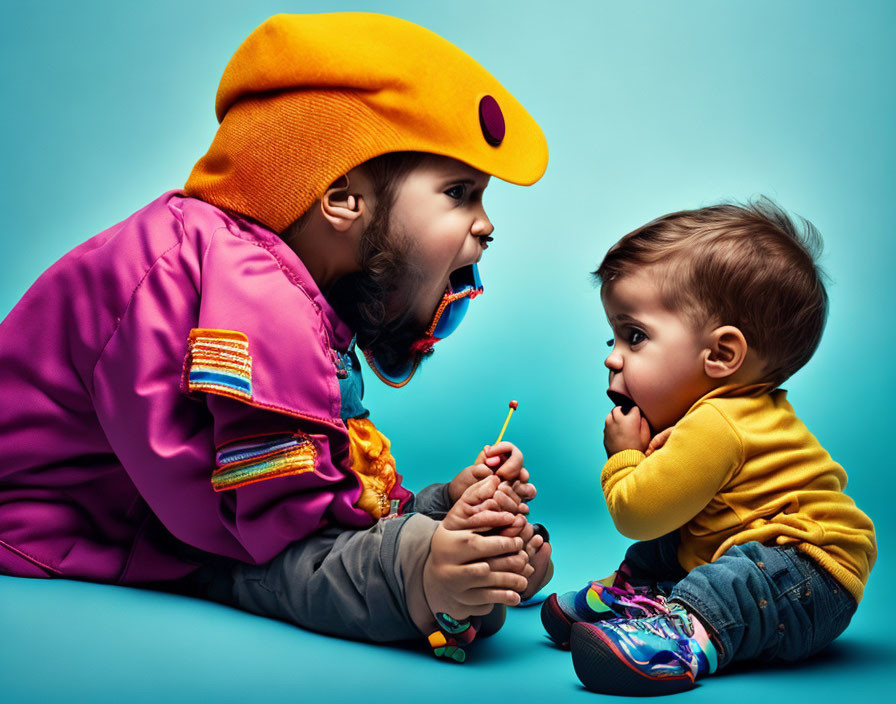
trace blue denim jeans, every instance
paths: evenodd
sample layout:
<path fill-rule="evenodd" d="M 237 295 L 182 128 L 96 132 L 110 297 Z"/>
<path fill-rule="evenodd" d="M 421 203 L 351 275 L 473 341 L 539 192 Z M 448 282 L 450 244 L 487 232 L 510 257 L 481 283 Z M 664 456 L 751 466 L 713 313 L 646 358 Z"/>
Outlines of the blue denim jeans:
<path fill-rule="evenodd" d="M 733 547 L 713 563 L 702 565 L 686 573 L 678 563 L 677 552 L 680 539 L 678 531 L 654 540 L 635 543 L 627 551 L 625 560 L 635 580 L 656 582 L 670 590 L 669 598 L 682 604 L 707 626 L 719 651 L 719 668 L 737 661 L 756 660 L 768 662 L 802 660 L 822 650 L 846 629 L 857 606 L 855 599 L 825 570 L 795 547 L 768 546 L 755 542 Z"/>

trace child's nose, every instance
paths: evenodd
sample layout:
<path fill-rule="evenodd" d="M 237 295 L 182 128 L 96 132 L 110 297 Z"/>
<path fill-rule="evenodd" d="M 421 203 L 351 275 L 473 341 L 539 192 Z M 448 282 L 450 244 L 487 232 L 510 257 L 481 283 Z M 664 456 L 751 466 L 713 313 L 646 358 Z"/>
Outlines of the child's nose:
<path fill-rule="evenodd" d="M 487 215 L 484 209 L 481 209 L 474 222 L 471 231 L 473 235 L 479 237 L 491 235 L 494 231 L 494 227 Z"/>
<path fill-rule="evenodd" d="M 622 366 L 622 357 L 615 346 L 604 362 L 605 366 L 612 371 L 619 371 Z"/>

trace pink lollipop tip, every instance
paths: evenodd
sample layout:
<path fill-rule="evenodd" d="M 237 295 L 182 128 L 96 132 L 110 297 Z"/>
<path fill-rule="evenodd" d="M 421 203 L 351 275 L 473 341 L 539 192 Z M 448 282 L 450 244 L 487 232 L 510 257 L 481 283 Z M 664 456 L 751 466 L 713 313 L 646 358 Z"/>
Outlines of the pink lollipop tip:
<path fill-rule="evenodd" d="M 509 402 L 509 408 L 515 410 L 517 409 L 519 405 L 517 401 L 513 400 Z"/>

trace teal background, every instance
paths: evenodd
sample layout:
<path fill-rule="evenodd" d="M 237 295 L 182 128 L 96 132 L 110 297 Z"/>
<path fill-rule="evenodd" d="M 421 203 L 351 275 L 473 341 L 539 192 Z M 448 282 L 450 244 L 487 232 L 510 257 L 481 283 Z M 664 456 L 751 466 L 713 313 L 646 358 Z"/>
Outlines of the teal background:
<path fill-rule="evenodd" d="M 880 696 L 896 659 L 889 637 L 892 627 L 894 481 L 888 447 L 894 386 L 893 167 L 896 157 L 894 76 L 896 7 L 892 2 L 410 2 L 68 2 L 4 3 L 0 15 L 0 130 L 2 227 L 0 231 L 0 315 L 5 315 L 38 275 L 64 252 L 182 182 L 215 133 L 213 97 L 221 72 L 240 40 L 268 16 L 281 11 L 371 10 L 394 14 L 427 26 L 472 54 L 524 103 L 547 134 L 552 156 L 546 177 L 530 190 L 494 181 L 485 197 L 497 236 L 480 266 L 487 293 L 472 305 L 465 323 L 403 391 L 388 389 L 367 374 L 367 404 L 391 441 L 409 487 L 449 478 L 498 434 L 511 398 L 521 402 L 507 435 L 523 449 L 539 493 L 531 513 L 551 529 L 557 571 L 550 590 L 568 590 L 614 569 L 629 541 L 616 534 L 600 493 L 601 429 L 610 405 L 604 394 L 607 326 L 588 273 L 618 237 L 663 212 L 766 194 L 817 225 L 825 239 L 831 310 L 826 333 L 816 357 L 786 385 L 798 413 L 850 476 L 849 493 L 877 525 L 880 557 L 859 610 L 848 632 L 821 657 L 793 668 L 749 669 L 707 680 L 683 699 L 745 701 L 773 692 L 782 697 Z M 163 701 L 211 697 L 215 702 L 418 697 L 476 702 L 516 696 L 532 701 L 594 697 L 579 686 L 567 654 L 546 645 L 535 609 L 515 611 L 503 632 L 478 648 L 464 667 L 451 667 L 410 650 L 338 641 L 207 603 L 107 586 L 0 578 L 0 701 Z"/>

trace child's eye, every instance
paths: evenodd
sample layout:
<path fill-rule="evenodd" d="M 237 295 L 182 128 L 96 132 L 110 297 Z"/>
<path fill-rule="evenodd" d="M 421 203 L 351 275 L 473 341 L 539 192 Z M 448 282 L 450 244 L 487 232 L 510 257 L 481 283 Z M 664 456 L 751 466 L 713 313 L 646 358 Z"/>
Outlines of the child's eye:
<path fill-rule="evenodd" d="M 444 191 L 445 195 L 446 195 L 454 200 L 460 201 L 463 200 L 466 194 L 466 186 L 462 184 L 458 184 L 452 186 Z"/>
<path fill-rule="evenodd" d="M 647 339 L 647 336 L 641 331 L 636 329 L 632 329 L 628 331 L 627 340 L 630 346 L 636 346 Z"/>
<path fill-rule="evenodd" d="M 614 345 L 615 339 L 613 338 L 611 338 L 607 340 L 606 343 L 607 346 L 612 348 Z"/>

